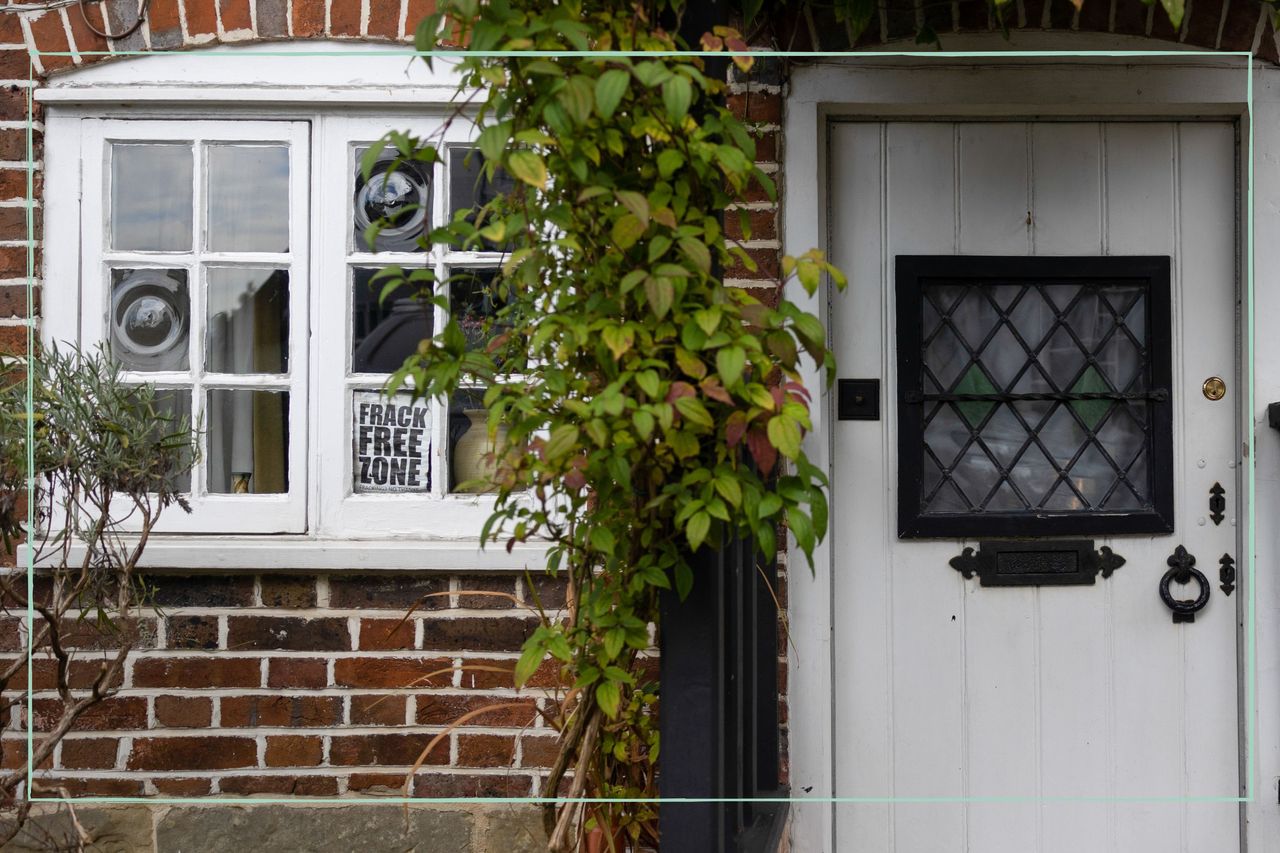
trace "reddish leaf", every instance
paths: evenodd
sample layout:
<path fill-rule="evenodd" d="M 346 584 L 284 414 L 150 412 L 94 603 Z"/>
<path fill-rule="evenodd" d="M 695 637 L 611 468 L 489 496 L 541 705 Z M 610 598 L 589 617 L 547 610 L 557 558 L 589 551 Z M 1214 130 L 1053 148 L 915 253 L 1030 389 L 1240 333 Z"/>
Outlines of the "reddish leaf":
<path fill-rule="evenodd" d="M 709 377 L 700 383 L 700 387 L 704 395 L 709 398 L 718 401 L 727 405 L 733 405 L 733 399 L 720 383 L 713 377 Z"/>
<path fill-rule="evenodd" d="M 693 386 L 686 382 L 681 381 L 677 381 L 672 383 L 671 387 L 666 397 L 666 402 L 671 403 L 683 397 L 696 397 L 697 393 Z"/>
<path fill-rule="evenodd" d="M 725 438 L 727 445 L 731 448 L 736 447 L 741 441 L 746 431 L 747 425 L 747 420 L 745 414 L 741 412 L 734 412 L 727 420 L 725 426 Z"/>
<path fill-rule="evenodd" d="M 575 469 L 565 475 L 565 485 L 572 489 L 579 490 L 586 486 L 586 479 L 582 471 Z"/>
<path fill-rule="evenodd" d="M 802 398 L 808 404 L 811 400 L 811 396 L 809 391 L 802 383 L 792 381 L 785 384 L 784 388 L 795 396 Z"/>
<path fill-rule="evenodd" d="M 772 470 L 777 460 L 777 450 L 769 440 L 765 430 L 757 428 L 747 433 L 746 440 L 748 448 L 762 476 L 767 476 Z"/>
<path fill-rule="evenodd" d="M 701 45 L 704 50 L 709 51 L 719 51 L 723 49 L 724 43 L 723 39 L 711 33 L 704 33 L 701 38 Z"/>
<path fill-rule="evenodd" d="M 773 385 L 769 390 L 774 400 L 776 409 L 779 410 L 783 407 L 786 399 L 786 394 L 783 388 Z"/>

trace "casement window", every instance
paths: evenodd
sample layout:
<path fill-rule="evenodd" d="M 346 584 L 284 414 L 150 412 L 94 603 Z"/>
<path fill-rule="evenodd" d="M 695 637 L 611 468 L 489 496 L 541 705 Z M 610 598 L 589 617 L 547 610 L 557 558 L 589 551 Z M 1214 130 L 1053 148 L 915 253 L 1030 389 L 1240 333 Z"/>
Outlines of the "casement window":
<path fill-rule="evenodd" d="M 431 539 L 474 542 L 492 507 L 492 497 L 460 491 L 486 449 L 482 388 L 466 388 L 450 401 L 410 401 L 408 394 L 384 395 L 386 377 L 443 322 L 443 312 L 407 286 L 387 294 L 376 273 L 388 265 L 431 270 L 477 345 L 494 298 L 489 286 L 502 260 L 502 246 L 462 254 L 420 240 L 457 211 L 503 189 L 480 179 L 480 155 L 470 147 L 472 129 L 446 102 L 452 87 L 438 86 L 431 106 L 414 111 L 379 110 L 348 93 L 337 106 L 311 105 L 296 94 L 288 107 L 185 108 L 176 104 L 148 110 L 147 117 L 85 108 L 52 110 L 47 135 L 45 338 L 108 344 L 132 380 L 157 384 L 171 410 L 188 412 L 203 431 L 202 456 L 189 480 L 192 514 L 166 513 L 163 532 L 175 536 L 277 534 L 270 542 Z M 389 170 L 384 158 L 366 181 L 359 166 L 367 147 L 391 130 L 407 131 L 443 146 L 443 162 Z M 385 214 L 393 221 L 369 247 L 364 227 Z"/>
<path fill-rule="evenodd" d="M 1095 258 L 902 256 L 897 259 L 899 406 L 899 532 L 902 537 L 1152 533 L 1172 531 L 1173 485 L 1169 259 L 1156 257 L 1101 257 Z"/>

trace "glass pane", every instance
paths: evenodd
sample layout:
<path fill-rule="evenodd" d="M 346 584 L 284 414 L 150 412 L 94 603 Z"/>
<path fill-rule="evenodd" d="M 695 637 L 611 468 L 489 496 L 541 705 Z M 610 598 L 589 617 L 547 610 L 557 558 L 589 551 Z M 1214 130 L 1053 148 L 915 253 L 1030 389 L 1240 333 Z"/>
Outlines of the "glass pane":
<path fill-rule="evenodd" d="M 110 312 L 108 317 L 110 346 L 115 359 L 126 369 L 142 371 L 186 371 L 189 366 L 190 303 L 187 271 L 179 269 L 116 269 L 111 272 L 112 279 Z"/>
<path fill-rule="evenodd" d="M 153 406 L 159 418 L 153 434 L 157 441 L 172 437 L 173 442 L 190 440 L 179 434 L 180 427 L 185 425 L 189 430 L 193 423 L 191 407 L 191 391 L 187 389 L 156 389 L 153 401 Z M 175 491 L 187 493 L 191 492 L 191 471 L 187 471 L 170 479 Z"/>
<path fill-rule="evenodd" d="M 366 182 L 361 167 L 361 160 L 366 149 L 357 149 L 355 161 L 355 190 L 353 200 L 353 245 L 356 252 L 420 252 L 425 250 L 418 242 L 429 230 L 431 177 L 429 167 L 416 163 L 394 163 L 394 153 L 382 155 L 375 163 Z M 366 238 L 366 230 L 372 223 L 383 221 L 383 226 L 371 246 Z"/>
<path fill-rule="evenodd" d="M 485 159 L 478 149 L 466 148 L 455 148 L 450 150 L 449 169 L 449 206 L 448 215 L 451 220 L 459 211 L 476 209 L 499 197 L 509 195 L 516 190 L 516 182 L 505 170 L 497 169 L 491 179 L 486 174 Z M 507 246 L 484 239 L 483 248 L 490 251 L 501 251 Z M 473 222 L 474 216 L 468 213 L 467 220 Z"/>
<path fill-rule="evenodd" d="M 497 491 L 493 482 L 498 469 L 495 450 L 505 437 L 505 429 L 500 426 L 494 440 L 490 440 L 487 429 L 488 412 L 483 406 L 484 389 L 466 389 L 456 393 L 450 401 L 448 428 L 450 475 L 449 490 L 454 493 L 483 493 Z"/>
<path fill-rule="evenodd" d="M 111 244 L 116 250 L 189 251 L 192 245 L 193 193 L 193 158 L 190 144 L 112 143 L 111 148 L 111 206 L 110 221 Z"/>
<path fill-rule="evenodd" d="M 246 389 L 217 389 L 208 392 L 204 424 L 207 434 L 208 489 L 212 493 L 240 493 L 263 494 L 288 492 L 288 457 L 289 435 L 288 412 L 289 396 L 287 392 Z"/>
<path fill-rule="evenodd" d="M 256 268 L 212 268 L 208 270 L 206 369 L 216 373 L 285 373 L 288 369 L 288 300 L 289 294 L 287 270 Z"/>
<path fill-rule="evenodd" d="M 453 272 L 449 282 L 450 304 L 452 315 L 461 328 L 466 339 L 468 349 L 483 350 L 491 339 L 502 331 L 493 324 L 494 315 L 503 302 L 495 290 L 496 270 L 458 270 Z"/>
<path fill-rule="evenodd" d="M 431 403 L 428 399 L 413 401 L 410 394 L 397 394 L 390 398 L 378 390 L 358 390 L 353 392 L 352 413 L 354 422 L 353 435 L 354 462 L 353 469 L 353 489 L 354 493 L 427 492 L 431 487 L 431 446 L 432 434 Z"/>
<path fill-rule="evenodd" d="M 208 248 L 213 251 L 232 252 L 285 252 L 289 250 L 289 151 L 285 145 L 213 145 L 208 150 Z"/>
<path fill-rule="evenodd" d="M 400 367 L 408 356 L 414 353 L 422 340 L 432 337 L 434 325 L 434 306 L 423 297 L 428 295 L 409 285 L 400 285 L 384 299 L 379 298 L 386 280 L 372 281 L 378 270 L 371 268 L 353 268 L 352 273 L 352 373 L 391 373 Z"/>

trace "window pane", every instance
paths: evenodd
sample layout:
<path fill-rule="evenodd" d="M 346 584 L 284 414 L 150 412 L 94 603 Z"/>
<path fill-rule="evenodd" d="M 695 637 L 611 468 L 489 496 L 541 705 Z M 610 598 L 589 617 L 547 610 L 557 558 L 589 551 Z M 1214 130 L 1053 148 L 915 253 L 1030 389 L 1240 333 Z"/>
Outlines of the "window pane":
<path fill-rule="evenodd" d="M 212 493 L 242 493 L 259 494 L 288 492 L 288 451 L 289 439 L 288 408 L 289 394 L 285 392 L 244 389 L 217 389 L 208 392 L 204 426 L 207 431 L 208 490 Z"/>
<path fill-rule="evenodd" d="M 111 148 L 111 245 L 117 250 L 190 251 L 192 244 L 193 162 L 191 145 L 171 144 L 112 143 Z"/>
<path fill-rule="evenodd" d="M 453 270 L 449 285 L 451 313 L 466 337 L 468 349 L 483 350 L 492 338 L 503 330 L 493 324 L 494 315 L 503 303 L 495 287 L 497 270 L 485 270 Z"/>
<path fill-rule="evenodd" d="M 353 392 L 353 489 L 354 493 L 427 492 L 431 487 L 431 440 L 432 434 L 431 401 L 425 400 L 413 401 L 410 394 L 396 394 L 389 398 L 378 390 L 358 390 Z"/>
<path fill-rule="evenodd" d="M 497 472 L 497 463 L 494 455 L 496 447 L 505 436 L 505 429 L 500 426 L 494 441 L 490 441 L 487 430 L 488 411 L 483 406 L 484 389 L 466 389 L 456 392 L 450 402 L 448 428 L 450 480 L 448 489 L 453 493 L 484 493 L 498 490 L 492 482 Z"/>
<path fill-rule="evenodd" d="M 365 149 L 358 149 L 356 153 L 355 190 L 353 200 L 353 245 L 356 252 L 416 252 L 425 251 L 418 241 L 429 229 L 431 175 L 428 167 L 415 163 L 394 164 L 394 153 L 383 155 L 374 165 L 366 182 L 360 165 Z M 368 243 L 365 233 L 371 223 L 385 220 L 373 246 Z"/>
<path fill-rule="evenodd" d="M 354 268 L 352 272 L 352 373 L 391 373 L 400 367 L 408 356 L 417 350 L 419 342 L 433 335 L 433 305 L 421 298 L 419 289 L 403 284 L 383 299 L 379 299 L 386 280 L 372 281 L 378 270 L 371 268 Z"/>
<path fill-rule="evenodd" d="M 185 424 L 189 429 L 193 423 L 191 408 L 191 391 L 187 389 L 156 389 L 152 404 L 160 419 L 153 433 L 156 440 L 161 440 L 171 437 L 173 441 L 189 442 L 188 438 L 179 435 L 179 428 Z M 191 472 L 188 470 L 182 474 L 171 479 L 174 490 L 188 494 L 191 490 Z"/>
<path fill-rule="evenodd" d="M 129 269 L 114 269 L 112 273 L 111 301 L 109 319 L 109 338 L 113 356 L 125 369 L 143 371 L 187 371 L 189 364 L 188 350 L 190 315 L 187 270 Z"/>
<path fill-rule="evenodd" d="M 449 154 L 449 208 L 448 215 L 451 220 L 458 211 L 481 207 L 496 198 L 512 193 L 516 187 L 514 179 L 502 169 L 496 170 L 492 180 L 485 175 L 485 159 L 478 149 L 466 148 L 452 148 Z M 500 252 L 505 246 L 486 240 L 483 248 Z"/>
<path fill-rule="evenodd" d="M 268 252 L 286 252 L 289 248 L 289 152 L 286 146 L 242 145 L 213 145 L 208 150 L 208 248 L 214 251 L 237 252 L 249 251 Z"/>
<path fill-rule="evenodd" d="M 288 369 L 288 274 L 287 270 L 256 268 L 211 268 L 208 272 L 207 313 L 208 321 L 206 365 L 208 371 L 222 373 L 285 373 Z"/>

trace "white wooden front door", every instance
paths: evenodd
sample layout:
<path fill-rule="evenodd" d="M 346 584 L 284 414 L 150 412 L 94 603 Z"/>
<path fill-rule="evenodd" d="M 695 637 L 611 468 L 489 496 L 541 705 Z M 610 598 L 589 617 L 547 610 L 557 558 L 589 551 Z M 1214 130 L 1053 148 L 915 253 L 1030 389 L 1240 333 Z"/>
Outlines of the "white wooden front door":
<path fill-rule="evenodd" d="M 1219 586 L 1219 559 L 1226 554 L 1242 565 L 1238 539 L 1240 451 L 1237 331 L 1237 128 L 1227 121 L 1075 121 L 837 122 L 829 130 L 830 246 L 833 261 L 850 275 L 850 293 L 832 296 L 832 333 L 841 376 L 882 379 L 882 419 L 833 423 L 834 795 L 889 800 L 835 806 L 835 849 L 842 851 L 970 851 L 974 853 L 1239 851 L 1240 756 L 1237 645 L 1239 592 L 1228 597 Z M 1110 577 L 1080 586 L 992 587 L 963 577 L 948 562 L 981 539 L 898 538 L 899 400 L 894 261 L 902 255 L 1166 256 L 1171 265 L 1174 530 L 1170 535 L 1076 535 L 1110 547 L 1127 562 Z M 1193 555 L 1213 589 L 1194 622 L 1175 624 L 1157 588 L 1178 545 Z M 1215 525 L 1209 503 L 1215 482 L 1225 489 L 1225 519 Z M 1207 400 L 1201 385 L 1214 375 L 1226 381 L 1225 399 Z M 1195 597 L 1195 582 L 1171 588 L 1176 598 Z"/>

